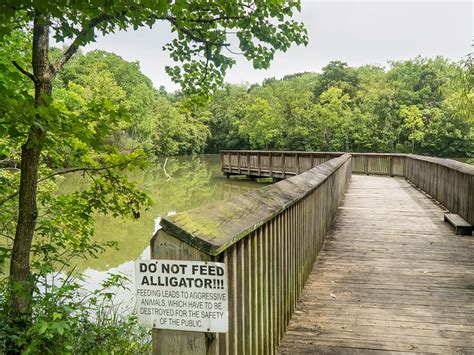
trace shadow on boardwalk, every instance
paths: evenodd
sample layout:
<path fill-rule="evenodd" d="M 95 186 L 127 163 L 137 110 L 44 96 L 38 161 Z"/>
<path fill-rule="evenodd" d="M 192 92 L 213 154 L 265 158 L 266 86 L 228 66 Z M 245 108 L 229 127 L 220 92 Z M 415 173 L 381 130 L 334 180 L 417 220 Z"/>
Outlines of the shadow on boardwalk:
<path fill-rule="evenodd" d="M 309 353 L 346 354 L 370 354 L 392 352 L 413 353 L 474 354 L 474 237 L 456 235 L 449 225 L 443 222 L 443 209 L 403 179 L 354 175 L 352 179 L 331 231 L 315 264 L 279 349 L 281 354 Z"/>

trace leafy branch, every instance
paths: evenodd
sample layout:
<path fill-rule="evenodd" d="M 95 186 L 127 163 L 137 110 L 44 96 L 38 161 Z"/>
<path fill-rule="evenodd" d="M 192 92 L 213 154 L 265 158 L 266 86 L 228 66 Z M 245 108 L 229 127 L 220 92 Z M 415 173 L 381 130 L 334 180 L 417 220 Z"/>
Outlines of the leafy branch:
<path fill-rule="evenodd" d="M 42 178 L 37 180 L 37 183 L 43 182 L 50 179 L 55 176 L 64 175 L 69 173 L 80 172 L 86 173 L 90 176 L 92 176 L 88 173 L 93 172 L 108 171 L 112 169 L 117 168 L 123 167 L 131 163 L 129 161 L 107 166 L 100 167 L 96 168 L 88 167 L 80 167 L 67 169 L 55 172 L 48 175 Z M 2 200 L 0 200 L 0 204 L 3 204 L 12 199 L 16 197 L 19 193 L 18 189 L 17 191 L 8 196 Z M 134 158 L 135 160 L 141 156 L 138 156 Z"/>
<path fill-rule="evenodd" d="M 45 177 L 42 178 L 37 181 L 38 183 L 41 182 L 45 181 L 55 176 L 69 174 L 67 173 L 80 172 L 86 173 L 89 172 L 97 172 L 107 170 L 107 171 L 112 169 L 117 168 L 123 167 L 129 164 L 131 162 L 124 162 L 122 163 L 116 164 L 108 166 L 105 166 L 97 168 L 85 167 L 71 168 L 55 172 L 50 174 Z M 138 155 L 137 158 L 139 157 Z"/>
<path fill-rule="evenodd" d="M 23 74 L 29 78 L 35 83 L 37 82 L 37 79 L 35 75 L 29 72 L 19 65 L 16 61 L 12 61 L 12 64 Z"/>

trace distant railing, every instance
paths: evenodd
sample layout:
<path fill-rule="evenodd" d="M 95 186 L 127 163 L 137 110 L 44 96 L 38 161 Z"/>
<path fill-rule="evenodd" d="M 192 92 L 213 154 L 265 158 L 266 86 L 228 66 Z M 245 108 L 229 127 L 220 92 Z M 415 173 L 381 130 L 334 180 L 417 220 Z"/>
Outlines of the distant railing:
<path fill-rule="evenodd" d="M 333 158 L 341 156 L 344 153 L 323 153 L 280 151 L 221 151 L 221 159 L 223 172 L 229 175 L 241 175 L 267 177 L 272 177 L 280 179 L 284 179 L 288 177 L 297 175 Z"/>
<path fill-rule="evenodd" d="M 352 172 L 357 174 L 380 175 L 398 176 L 403 177 L 405 176 L 405 166 L 406 156 L 405 154 L 389 153 L 350 153 L 353 158 L 353 168 Z"/>
<path fill-rule="evenodd" d="M 458 214 L 472 225 L 474 225 L 474 166 L 448 159 L 444 159 L 414 155 L 408 155 L 406 165 L 406 178 L 435 199 L 452 212 Z"/>
<path fill-rule="evenodd" d="M 161 259 L 217 261 L 226 263 L 228 272 L 229 298 L 229 333 L 204 333 L 153 329 L 153 353 L 158 354 L 274 354 L 285 331 L 299 296 L 332 222 L 351 175 L 351 155 L 346 154 L 321 164 L 300 174 L 279 182 L 230 199 L 164 218 L 161 222 L 162 229 L 154 236 L 151 244 L 152 258 Z M 284 161 L 293 163 L 284 166 L 282 177 L 286 174 L 285 169 L 303 169 L 302 157 L 314 162 L 319 158 L 315 155 L 296 154 L 290 158 L 284 155 Z M 260 160 L 260 170 L 264 165 L 264 153 L 244 156 L 251 162 L 247 166 L 247 172 L 252 166 L 252 159 Z M 270 157 L 266 164 L 277 163 Z"/>
<path fill-rule="evenodd" d="M 257 151 L 247 150 L 239 151 L 223 150 L 221 154 L 222 172 L 227 175 L 245 175 L 251 177 L 270 177 L 278 179 L 285 179 L 286 177 L 293 176 L 310 169 L 324 162 L 344 154 L 340 152 L 309 152 L 287 151 Z M 388 153 L 349 153 L 353 156 L 352 163 L 353 173 L 386 175 L 395 176 L 405 176 L 405 164 L 406 154 Z"/>
<path fill-rule="evenodd" d="M 474 224 L 474 166 L 452 160 L 408 154 L 388 153 L 350 153 L 352 157 L 352 173 L 398 176 L 406 178 L 435 199 L 452 212 L 458 214 L 471 224 Z M 223 173 L 227 175 L 267 176 L 280 179 L 297 174 L 332 158 L 337 157 L 343 154 L 339 152 L 307 152 L 281 151 L 235 151 L 227 150 L 221 152 L 222 168 Z"/>

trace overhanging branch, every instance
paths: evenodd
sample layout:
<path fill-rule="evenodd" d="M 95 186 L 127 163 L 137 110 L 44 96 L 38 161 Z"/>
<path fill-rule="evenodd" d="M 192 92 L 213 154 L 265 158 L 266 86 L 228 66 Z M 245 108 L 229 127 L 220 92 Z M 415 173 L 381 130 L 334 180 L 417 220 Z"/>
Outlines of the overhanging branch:
<path fill-rule="evenodd" d="M 37 80 L 35 76 L 31 73 L 22 68 L 16 61 L 12 61 L 12 63 L 19 71 L 30 79 L 35 83 L 37 82 Z"/>
<path fill-rule="evenodd" d="M 113 20 L 115 15 L 103 14 L 90 20 L 88 24 L 83 27 L 61 58 L 60 58 L 51 66 L 54 74 L 74 55 L 83 43 L 84 38 L 100 24 L 104 22 Z M 228 47 L 230 43 L 211 42 L 204 37 L 197 34 L 190 29 L 178 25 L 178 20 L 176 17 L 168 16 L 157 16 L 153 15 L 152 18 L 156 20 L 166 20 L 172 24 L 180 31 L 196 42 L 223 47 Z M 204 24 L 207 23 L 211 23 L 221 21 L 239 20 L 245 18 L 242 16 L 218 16 L 213 18 L 203 19 L 191 19 L 187 22 Z M 28 76 L 33 80 L 34 76 L 18 68 L 21 72 Z M 125 10 L 122 15 L 126 14 Z"/>
<path fill-rule="evenodd" d="M 210 41 L 203 36 L 198 34 L 194 32 L 190 29 L 179 26 L 177 18 L 171 16 L 167 16 L 163 18 L 156 18 L 159 19 L 163 19 L 168 21 L 173 25 L 175 26 L 178 31 L 180 31 L 187 36 L 192 40 L 196 42 L 222 47 L 230 46 L 230 43 L 216 42 L 214 42 Z M 212 21 L 211 20 L 211 19 L 207 21 L 208 22 Z M 203 22 L 205 21 L 200 21 Z"/>
<path fill-rule="evenodd" d="M 72 168 L 52 173 L 42 178 L 37 180 L 38 183 L 45 181 L 55 176 L 69 174 L 67 173 L 80 172 L 88 173 L 91 172 L 106 171 L 110 173 L 110 169 L 121 167 L 125 166 L 129 164 L 129 162 L 123 162 L 123 163 L 107 166 L 96 168 L 80 167 L 76 168 Z M 17 191 L 0 201 L 0 205 L 1 205 L 14 198 L 20 193 Z M 139 156 L 135 157 L 138 158 Z"/>
<path fill-rule="evenodd" d="M 129 162 L 125 162 L 123 163 L 97 168 L 90 168 L 84 167 L 72 168 L 52 173 L 42 178 L 37 181 L 38 183 L 41 182 L 45 181 L 55 176 L 69 174 L 67 173 L 80 172 L 93 172 L 104 171 L 104 170 L 108 171 L 111 169 L 115 168 L 122 167 L 129 164 Z"/>
<path fill-rule="evenodd" d="M 107 14 L 103 14 L 90 20 L 88 24 L 83 27 L 61 58 L 58 59 L 52 66 L 53 72 L 54 74 L 74 55 L 82 44 L 85 37 L 90 34 L 91 31 L 94 31 L 95 27 L 101 23 L 113 19 L 113 16 Z"/>

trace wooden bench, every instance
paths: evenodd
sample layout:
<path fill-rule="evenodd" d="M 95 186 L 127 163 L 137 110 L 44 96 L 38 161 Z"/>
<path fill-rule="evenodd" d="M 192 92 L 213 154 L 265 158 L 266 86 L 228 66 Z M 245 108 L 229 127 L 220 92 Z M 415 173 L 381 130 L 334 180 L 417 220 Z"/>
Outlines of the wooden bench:
<path fill-rule="evenodd" d="M 457 234 L 466 235 L 470 235 L 472 234 L 473 226 L 466 221 L 460 216 L 457 214 L 451 213 L 448 213 L 444 214 L 444 221 L 446 221 L 453 225 Z"/>

